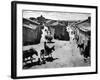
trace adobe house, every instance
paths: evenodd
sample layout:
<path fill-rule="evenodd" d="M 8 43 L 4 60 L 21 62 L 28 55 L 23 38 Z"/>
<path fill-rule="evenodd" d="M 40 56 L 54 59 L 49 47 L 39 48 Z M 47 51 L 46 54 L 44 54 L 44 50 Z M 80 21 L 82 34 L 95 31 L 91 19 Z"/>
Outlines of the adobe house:
<path fill-rule="evenodd" d="M 41 43 L 40 42 L 42 32 L 41 31 L 41 27 L 38 22 L 34 21 L 29 19 L 23 18 L 23 45 L 28 45 Z"/>
<path fill-rule="evenodd" d="M 87 44 L 87 41 L 91 39 L 91 17 L 87 17 L 89 18 L 85 20 L 80 22 L 75 25 L 77 34 L 79 37 L 79 43 L 78 41 L 79 44 L 84 42 L 85 43 Z"/>

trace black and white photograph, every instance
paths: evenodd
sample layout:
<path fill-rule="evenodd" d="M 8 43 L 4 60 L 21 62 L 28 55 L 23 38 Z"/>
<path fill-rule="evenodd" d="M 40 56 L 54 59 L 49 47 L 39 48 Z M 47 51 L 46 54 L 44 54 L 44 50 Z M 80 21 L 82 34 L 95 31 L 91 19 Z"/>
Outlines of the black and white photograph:
<path fill-rule="evenodd" d="M 89 13 L 85 13 L 59 12 L 45 11 L 23 10 L 23 18 L 22 16 L 23 22 L 23 61 L 23 69 L 28 69 L 51 68 L 55 68 L 72 67 L 78 67 L 91 66 L 91 14 Z"/>
<path fill-rule="evenodd" d="M 17 78 L 31 78 L 40 77 L 59 76 L 73 75 L 88 74 L 96 74 L 97 72 L 97 8 L 96 6 L 76 5 L 59 4 L 45 3 L 23 2 L 19 2 L 15 1 L 16 2 L 12 2 L 12 61 L 12 66 L 11 70 L 12 78 L 16 79 Z"/>

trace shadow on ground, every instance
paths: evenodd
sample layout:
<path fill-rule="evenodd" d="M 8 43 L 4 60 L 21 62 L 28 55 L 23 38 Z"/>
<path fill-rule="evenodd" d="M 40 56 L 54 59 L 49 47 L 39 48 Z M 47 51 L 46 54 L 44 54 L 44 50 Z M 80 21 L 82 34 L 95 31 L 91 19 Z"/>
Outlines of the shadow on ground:
<path fill-rule="evenodd" d="M 37 61 L 38 62 L 26 63 L 27 64 L 23 65 L 23 69 L 28 69 L 34 66 L 38 66 L 36 65 L 41 66 L 42 64 L 46 64 L 46 62 L 53 62 L 53 61 L 58 59 L 59 58 L 47 57 L 49 58 L 45 58 L 45 60 L 41 61 L 43 62 Z"/>

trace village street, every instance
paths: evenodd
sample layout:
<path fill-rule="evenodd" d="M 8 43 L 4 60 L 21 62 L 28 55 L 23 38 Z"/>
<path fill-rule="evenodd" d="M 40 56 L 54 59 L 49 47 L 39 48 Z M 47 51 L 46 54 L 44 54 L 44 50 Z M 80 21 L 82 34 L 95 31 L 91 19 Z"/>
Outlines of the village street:
<path fill-rule="evenodd" d="M 46 64 L 38 65 L 33 66 L 28 69 L 46 68 L 54 68 L 69 67 L 79 67 L 83 66 L 81 67 L 85 66 L 89 66 L 91 64 L 89 62 L 85 63 L 83 59 L 83 56 L 80 55 L 79 48 L 77 48 L 77 46 L 75 42 L 76 41 L 70 42 L 71 41 L 66 41 L 54 40 L 55 43 L 53 43 L 47 44 L 50 46 L 55 45 L 55 50 L 56 51 L 52 52 L 52 55 L 54 60 L 50 62 L 46 62 Z M 40 50 L 43 49 L 43 44 L 45 43 L 41 43 L 37 45 L 25 46 L 24 45 L 23 50 L 26 50 L 31 48 L 35 48 L 38 52 L 38 54 Z"/>

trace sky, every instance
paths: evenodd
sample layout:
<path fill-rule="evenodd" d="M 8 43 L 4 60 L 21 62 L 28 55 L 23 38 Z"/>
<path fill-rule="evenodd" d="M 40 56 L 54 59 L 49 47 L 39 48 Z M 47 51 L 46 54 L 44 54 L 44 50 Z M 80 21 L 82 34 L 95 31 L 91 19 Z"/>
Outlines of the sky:
<path fill-rule="evenodd" d="M 41 16 L 42 14 L 45 18 L 49 19 L 60 20 L 84 20 L 88 18 L 88 17 L 92 15 L 89 13 L 80 13 L 66 12 L 59 12 L 45 11 L 33 11 L 35 10 L 31 11 L 32 10 L 28 11 L 30 10 L 25 11 L 27 10 L 23 11 L 23 16 L 24 18 L 35 17 L 35 18 Z"/>

